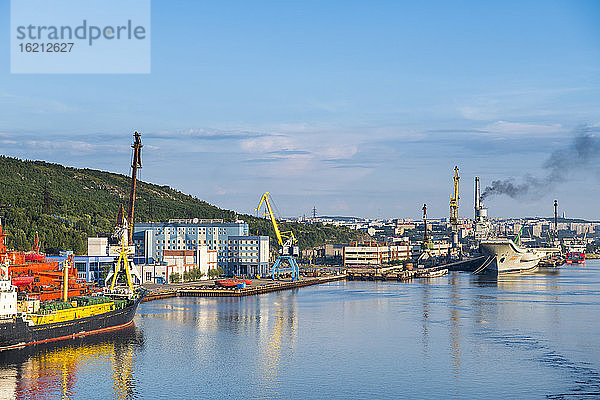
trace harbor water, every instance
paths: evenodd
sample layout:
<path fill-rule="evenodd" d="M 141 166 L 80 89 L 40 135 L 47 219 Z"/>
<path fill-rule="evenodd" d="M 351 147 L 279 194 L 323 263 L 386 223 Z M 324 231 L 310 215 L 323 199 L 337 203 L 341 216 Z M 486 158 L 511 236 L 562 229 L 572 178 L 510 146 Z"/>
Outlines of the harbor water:
<path fill-rule="evenodd" d="M 337 282 L 243 298 L 171 298 L 141 304 L 133 327 L 124 331 L 0 354 L 0 398 L 53 399 L 58 398 L 81 399 L 224 399 L 341 399 L 452 398 L 587 399 L 600 397 L 600 262 L 592 259 L 584 265 L 541 270 L 525 274 L 488 278 L 457 271 L 438 278 L 408 282 Z"/>

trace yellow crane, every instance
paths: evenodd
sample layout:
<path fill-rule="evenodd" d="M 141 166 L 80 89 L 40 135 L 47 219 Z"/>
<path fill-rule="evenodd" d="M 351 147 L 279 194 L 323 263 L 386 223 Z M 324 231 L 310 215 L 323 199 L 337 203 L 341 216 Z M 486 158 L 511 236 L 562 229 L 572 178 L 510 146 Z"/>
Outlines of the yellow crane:
<path fill-rule="evenodd" d="M 455 172 L 454 177 L 453 193 L 450 200 L 450 224 L 458 224 L 458 219 L 459 197 L 459 179 L 460 179 L 457 166 L 455 166 L 454 171 Z"/>
<path fill-rule="evenodd" d="M 274 214 L 272 208 L 270 200 L 270 193 L 266 191 L 262 196 L 258 206 L 255 211 L 259 212 L 262 205 L 265 204 L 264 216 L 269 216 L 276 235 L 276 237 L 279 245 L 283 247 L 287 245 L 290 246 L 297 243 L 297 241 L 292 231 L 287 231 L 281 232 L 279 228 Z"/>
<path fill-rule="evenodd" d="M 299 254 L 299 247 L 294 245 L 298 243 L 292 231 L 280 231 L 271 205 L 270 194 L 271 193 L 267 192 L 263 194 L 255 211 L 259 212 L 263 204 L 265 205 L 263 216 L 270 218 L 278 243 L 280 247 L 279 254 L 274 264 L 271 273 L 272 279 L 279 279 L 279 274 L 283 272 L 290 272 L 292 276 L 292 280 L 295 281 L 299 279 L 299 267 L 296 258 Z M 288 264 L 287 268 L 282 267 L 286 264 Z"/>
<path fill-rule="evenodd" d="M 133 281 L 131 271 L 133 267 L 132 257 L 134 253 L 134 247 L 128 245 L 129 231 L 129 227 L 122 204 L 121 207 L 118 218 L 120 219 L 120 223 L 116 229 L 116 235 L 119 239 L 119 243 L 114 250 L 118 251 L 118 257 L 114 266 L 114 271 L 106 277 L 106 283 L 111 279 L 110 291 L 113 291 L 119 279 L 119 276 L 122 270 L 126 278 L 128 293 L 134 293 Z"/>
<path fill-rule="evenodd" d="M 453 192 L 450 201 L 450 214 L 451 234 L 451 238 L 452 246 L 455 250 L 459 247 L 458 232 L 458 222 L 459 194 L 459 183 L 460 177 L 458 171 L 459 170 L 457 166 L 455 166 L 454 171 L 453 188 Z"/>

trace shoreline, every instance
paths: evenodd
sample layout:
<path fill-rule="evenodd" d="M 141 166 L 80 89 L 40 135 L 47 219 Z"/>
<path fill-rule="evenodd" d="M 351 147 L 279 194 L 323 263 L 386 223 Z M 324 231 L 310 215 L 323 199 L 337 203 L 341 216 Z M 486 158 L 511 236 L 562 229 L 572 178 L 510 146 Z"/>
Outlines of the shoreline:
<path fill-rule="evenodd" d="M 439 266 L 420 269 L 399 271 L 398 267 L 357 269 L 348 269 L 346 273 L 334 275 L 329 275 L 318 277 L 304 277 L 297 281 L 276 281 L 269 279 L 257 279 L 253 280 L 252 286 L 242 289 L 217 287 L 214 280 L 200 281 L 172 284 L 145 284 L 148 293 L 141 302 L 147 302 L 166 298 L 179 297 L 243 297 L 321 284 L 339 280 L 362 281 L 409 281 L 415 278 L 433 278 L 448 274 L 447 266 Z"/>

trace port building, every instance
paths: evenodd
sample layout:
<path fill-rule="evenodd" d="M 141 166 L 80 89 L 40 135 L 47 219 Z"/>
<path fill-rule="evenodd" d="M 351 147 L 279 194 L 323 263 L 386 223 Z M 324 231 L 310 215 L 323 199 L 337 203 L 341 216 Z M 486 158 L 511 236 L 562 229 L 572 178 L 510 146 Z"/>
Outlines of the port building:
<path fill-rule="evenodd" d="M 228 240 L 227 250 L 228 252 L 228 271 L 231 275 L 254 276 L 258 275 L 266 277 L 269 273 L 269 236 L 231 236 Z"/>
<path fill-rule="evenodd" d="M 268 270 L 269 254 L 269 236 L 249 236 L 248 224 L 244 221 L 228 222 L 218 219 L 203 220 L 194 218 L 170 220 L 165 223 L 136 223 L 133 238 L 135 250 L 135 264 L 154 264 L 164 262 L 164 257 L 174 250 L 181 251 L 192 251 L 196 253 L 196 263 L 202 264 L 202 259 L 210 259 L 212 252 L 216 253 L 216 267 L 229 275 L 266 275 Z"/>
<path fill-rule="evenodd" d="M 164 250 L 162 262 L 151 264 L 142 264 L 138 266 L 140 270 L 143 283 L 149 282 L 152 283 L 165 283 L 171 281 L 171 276 L 176 274 L 182 279 L 185 273 L 198 268 L 204 275 L 202 279 L 208 279 L 208 269 L 217 269 L 217 259 L 215 250 L 210 250 L 204 245 L 195 250 Z"/>
<path fill-rule="evenodd" d="M 374 242 L 368 242 L 370 243 L 354 244 L 344 247 L 343 258 L 344 262 L 344 266 L 370 266 L 381 265 L 391 261 L 409 259 L 411 256 L 411 244 L 405 243 L 398 245 L 384 245 Z"/>
<path fill-rule="evenodd" d="M 113 267 L 115 257 L 109 255 L 108 248 L 108 238 L 104 237 L 90 237 L 88 240 L 88 248 L 87 255 L 74 255 L 73 263 L 77 271 L 78 278 L 95 284 L 102 287 L 104 283 L 103 278 Z M 69 255 L 64 252 L 60 252 L 61 262 Z"/>

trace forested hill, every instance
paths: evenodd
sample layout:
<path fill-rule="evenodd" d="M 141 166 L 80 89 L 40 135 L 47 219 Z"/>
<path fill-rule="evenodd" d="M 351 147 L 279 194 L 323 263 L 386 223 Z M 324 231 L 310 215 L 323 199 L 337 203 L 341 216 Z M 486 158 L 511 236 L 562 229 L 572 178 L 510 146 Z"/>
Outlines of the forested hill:
<path fill-rule="evenodd" d="M 86 254 L 88 236 L 105 235 L 113 232 L 119 205 L 127 206 L 129 196 L 130 178 L 124 175 L 89 169 L 79 169 L 41 161 L 25 161 L 0 155 L 0 213 L 3 217 L 4 229 L 8 235 L 8 247 L 18 250 L 30 250 L 37 231 L 43 250 L 51 254 L 63 250 L 72 250 L 77 254 Z M 221 218 L 227 221 L 234 221 L 235 211 L 224 210 L 171 188 L 138 181 L 136 193 L 135 222 L 166 221 L 171 218 Z M 342 243 L 359 238 L 360 233 L 343 228 L 315 225 L 284 224 L 283 229 L 292 229 L 299 239 L 300 246 L 304 248 L 323 244 L 327 242 Z M 267 220 L 241 214 L 240 217 L 249 223 L 251 234 L 268 234 L 273 238 L 274 233 Z"/>

